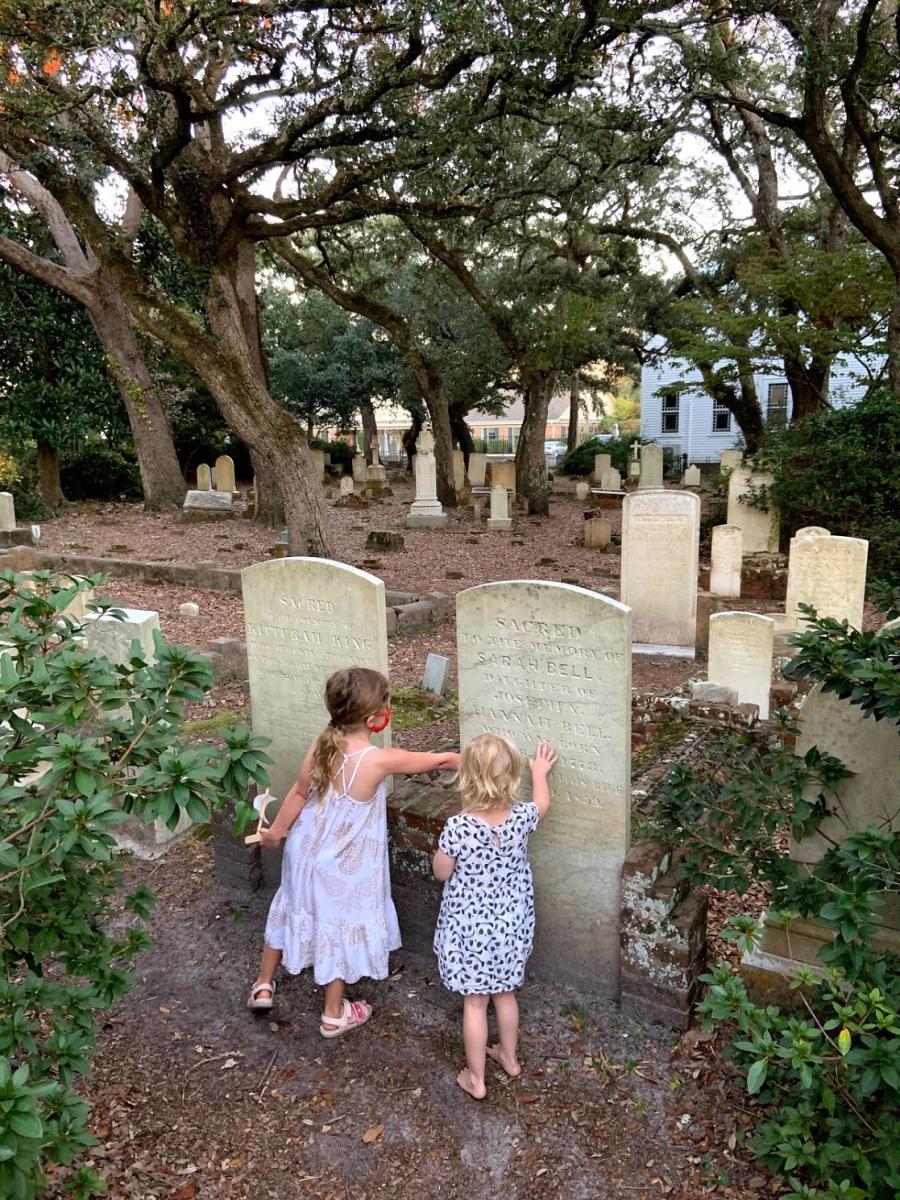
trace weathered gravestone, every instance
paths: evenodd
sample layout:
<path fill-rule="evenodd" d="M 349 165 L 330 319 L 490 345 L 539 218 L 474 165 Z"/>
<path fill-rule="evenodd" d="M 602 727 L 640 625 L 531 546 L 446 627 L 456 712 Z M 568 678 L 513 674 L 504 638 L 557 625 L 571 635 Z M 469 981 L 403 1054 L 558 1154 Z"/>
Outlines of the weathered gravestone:
<path fill-rule="evenodd" d="M 619 470 L 614 467 L 609 467 L 602 471 L 600 478 L 600 487 L 602 491 L 617 492 L 621 492 L 621 476 Z"/>
<path fill-rule="evenodd" d="M 473 487 L 485 485 L 487 458 L 485 453 L 470 453 L 469 462 L 468 475 L 470 483 Z"/>
<path fill-rule="evenodd" d="M 748 503 L 753 489 L 757 489 L 771 485 L 773 478 L 770 474 L 754 472 L 742 466 L 736 466 L 732 471 L 728 482 L 727 524 L 740 527 L 742 531 L 742 549 L 744 555 L 777 551 L 779 538 L 779 520 L 777 511 L 773 508 L 763 510 L 753 507 Z"/>
<path fill-rule="evenodd" d="M 583 501 L 587 500 L 590 494 L 590 484 L 586 481 L 577 481 L 575 488 L 575 496 L 578 501 Z"/>
<path fill-rule="evenodd" d="M 232 493 L 228 491 L 212 491 L 190 490 L 186 494 L 182 510 L 182 520 L 198 522 L 211 521 L 230 518 L 234 516 Z"/>
<path fill-rule="evenodd" d="M 711 615 L 709 623 L 708 668 L 708 682 L 735 689 L 738 703 L 757 704 L 760 719 L 767 720 L 769 716 L 775 622 L 772 618 L 760 614 L 744 612 L 719 612 Z"/>
<path fill-rule="evenodd" d="M 678 654 L 687 657 L 694 657 L 697 605 L 697 580 L 699 548 L 700 497 L 690 492 L 665 491 L 661 490 L 628 493 L 623 502 L 621 585 L 621 601 L 632 608 L 635 651 Z"/>
<path fill-rule="evenodd" d="M 605 549 L 609 544 L 612 532 L 610 522 L 603 517 L 590 517 L 583 522 L 583 545 L 587 548 Z"/>
<path fill-rule="evenodd" d="M 662 447 L 652 442 L 642 447 L 640 462 L 639 489 L 660 488 L 664 487 L 663 476 L 664 455 Z"/>
<path fill-rule="evenodd" d="M 839 782 L 834 793 L 829 792 L 826 797 L 831 812 L 817 832 L 791 846 L 791 857 L 797 862 L 813 865 L 836 843 L 843 842 L 850 833 L 873 825 L 886 832 L 900 830 L 900 813 L 897 801 L 900 796 L 900 728 L 890 717 L 878 721 L 864 715 L 861 708 L 815 686 L 805 698 L 799 711 L 796 753 L 803 757 L 814 745 L 821 752 L 836 756 L 854 775 Z M 754 983 L 768 989 L 778 977 L 791 973 L 803 964 L 818 964 L 817 953 L 833 936 L 832 931 L 812 919 L 788 919 L 771 911 L 766 917 L 759 949 L 744 958 L 742 969 Z M 873 938 L 876 947 L 900 953 L 900 906 L 896 893 L 882 893 L 883 904 L 877 910 L 883 924 Z M 820 782 L 810 782 L 803 798 L 815 806 L 822 789 Z"/>
<path fill-rule="evenodd" d="M 5 532 L 15 531 L 16 527 L 16 519 L 13 494 L 6 492 L 0 492 L 0 531 Z"/>
<path fill-rule="evenodd" d="M 248 657 L 248 674 L 254 732 L 273 739 L 269 752 L 276 762 L 270 770 L 272 793 L 282 799 L 294 782 L 307 749 L 330 720 L 324 702 L 325 681 L 337 669 L 361 664 L 388 674 L 385 595 L 382 580 L 352 567 L 325 559 L 291 557 L 254 564 L 241 571 Z M 388 731 L 377 744 L 390 744 Z"/>
<path fill-rule="evenodd" d="M 314 476 L 319 483 L 324 479 L 326 469 L 325 454 L 325 450 L 314 448 L 310 448 L 309 452 L 312 460 Z"/>
<path fill-rule="evenodd" d="M 352 457 L 351 463 L 352 477 L 355 484 L 365 484 L 367 477 L 367 465 L 365 456 L 357 454 Z"/>
<path fill-rule="evenodd" d="M 458 492 L 462 491 L 465 485 L 465 478 L 466 478 L 464 454 L 462 450 L 453 450 L 453 457 L 454 488 Z"/>
<path fill-rule="evenodd" d="M 209 464 L 202 463 L 198 465 L 196 473 L 196 490 L 203 491 L 210 491 L 212 484 L 212 474 Z"/>
<path fill-rule="evenodd" d="M 743 459 L 743 452 L 739 450 L 726 450 L 721 453 L 720 460 L 720 467 L 722 471 L 726 470 L 730 471 L 742 465 Z"/>
<path fill-rule="evenodd" d="M 785 614 L 791 628 L 802 629 L 805 624 L 798 605 L 802 603 L 813 606 L 820 617 L 830 617 L 840 621 L 846 619 L 851 627 L 861 631 L 865 596 L 868 543 L 865 539 L 846 537 L 833 537 L 829 534 L 811 534 L 804 530 L 804 536 L 795 536 L 790 542 Z"/>
<path fill-rule="evenodd" d="M 721 525 L 713 527 L 711 539 L 711 565 L 709 590 L 714 596 L 733 597 L 741 597 L 742 547 L 742 531 L 738 526 Z"/>
<path fill-rule="evenodd" d="M 695 465 L 690 465 L 685 469 L 683 480 L 683 486 L 687 488 L 696 488 L 700 487 L 701 481 L 701 475 L 700 468 Z"/>
<path fill-rule="evenodd" d="M 516 468 L 514 462 L 494 461 L 491 465 L 491 486 L 502 486 L 508 489 L 515 498 L 516 480 Z"/>
<path fill-rule="evenodd" d="M 422 686 L 423 690 L 441 695 L 443 694 L 450 668 L 450 658 L 434 653 L 428 653 L 422 680 Z"/>
<path fill-rule="evenodd" d="M 225 493 L 234 493 L 236 489 L 234 462 L 229 455 L 223 455 L 216 458 L 215 469 L 215 476 L 216 490 Z"/>
<path fill-rule="evenodd" d="M 434 452 L 434 438 L 430 429 L 423 429 L 417 440 L 417 451 L 414 460 L 416 495 L 406 519 L 406 526 L 412 528 L 444 528 L 447 524 L 447 518 L 442 505 L 437 497 L 436 474 L 436 462 Z"/>
<path fill-rule="evenodd" d="M 509 506 L 507 488 L 496 484 L 491 488 L 490 501 L 490 516 L 487 522 L 488 528 L 492 530 L 507 531 L 512 529 L 512 520 L 509 514 Z"/>
<path fill-rule="evenodd" d="M 534 871 L 537 918 L 535 949 L 528 968 L 540 977 L 571 983 L 595 994 L 615 997 L 619 989 L 619 926 L 621 869 L 630 841 L 630 785 L 631 635 L 629 610 L 614 600 L 577 587 L 555 583 L 516 581 L 486 584 L 457 595 L 459 702 L 461 745 L 486 730 L 510 737 L 530 757 L 541 739 L 556 745 L 561 759 L 550 777 L 552 801 L 548 816 L 531 840 L 529 854 Z"/>
<path fill-rule="evenodd" d="M 603 472 L 612 466 L 611 455 L 607 453 L 602 453 L 594 455 L 594 468 L 593 475 L 595 480 L 599 483 Z"/>
<path fill-rule="evenodd" d="M 341 498 L 345 498 L 355 494 L 354 480 L 352 475 L 342 475 L 340 481 L 339 489 Z"/>

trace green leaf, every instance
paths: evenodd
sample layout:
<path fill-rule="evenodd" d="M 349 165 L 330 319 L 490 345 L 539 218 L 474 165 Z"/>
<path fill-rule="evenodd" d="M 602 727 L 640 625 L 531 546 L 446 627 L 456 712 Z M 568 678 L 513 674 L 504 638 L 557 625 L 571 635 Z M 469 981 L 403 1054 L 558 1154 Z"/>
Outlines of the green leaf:
<path fill-rule="evenodd" d="M 766 1078 L 768 1070 L 768 1064 L 766 1060 L 759 1060 L 752 1064 L 747 1074 L 747 1089 L 749 1094 L 755 1094 L 760 1090 Z"/>

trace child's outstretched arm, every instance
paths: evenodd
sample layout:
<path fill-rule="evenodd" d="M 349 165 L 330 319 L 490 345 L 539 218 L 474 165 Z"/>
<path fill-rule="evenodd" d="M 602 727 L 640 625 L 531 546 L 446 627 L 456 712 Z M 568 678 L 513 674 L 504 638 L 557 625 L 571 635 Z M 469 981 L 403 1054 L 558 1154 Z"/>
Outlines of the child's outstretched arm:
<path fill-rule="evenodd" d="M 443 883 L 452 875 L 455 868 L 456 859 L 448 855 L 442 850 L 438 848 L 433 857 L 433 872 L 437 880 Z"/>
<path fill-rule="evenodd" d="M 540 817 L 544 817 L 550 806 L 550 796 L 547 777 L 558 759 L 557 751 L 546 742 L 540 742 L 534 757 L 528 761 L 532 779 L 532 798 L 539 811 Z"/>
<path fill-rule="evenodd" d="M 313 743 L 307 753 L 297 779 L 285 797 L 275 819 L 269 828 L 261 830 L 260 843 L 264 848 L 277 847 L 282 839 L 286 837 L 307 802 L 310 785 L 310 770 L 315 743 Z"/>
<path fill-rule="evenodd" d="M 420 774 L 438 770 L 455 770 L 459 767 L 460 754 L 456 752 L 433 753 L 429 752 L 415 752 L 392 748 L 379 751 L 379 770 L 385 776 L 392 774 Z"/>

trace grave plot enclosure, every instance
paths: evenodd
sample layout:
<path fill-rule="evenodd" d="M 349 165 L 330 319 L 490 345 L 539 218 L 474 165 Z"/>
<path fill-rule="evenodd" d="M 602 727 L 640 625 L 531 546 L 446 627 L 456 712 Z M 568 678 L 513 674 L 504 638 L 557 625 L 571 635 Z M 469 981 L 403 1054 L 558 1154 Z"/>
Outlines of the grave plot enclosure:
<path fill-rule="evenodd" d="M 630 836 L 631 619 L 629 609 L 616 601 L 575 586 L 531 581 L 491 583 L 463 591 L 457 596 L 460 744 L 485 731 L 507 735 L 529 757 L 542 739 L 557 746 L 561 758 L 551 776 L 552 809 L 531 840 L 530 856 L 535 876 L 537 935 L 529 970 L 545 978 L 563 980 L 601 995 L 619 995 L 619 927 L 621 871 Z"/>
<path fill-rule="evenodd" d="M 350 566 L 324 559 L 298 557 L 267 561 L 245 568 L 241 574 L 246 627 L 249 683 L 254 731 L 273 739 L 269 752 L 276 762 L 270 770 L 272 793 L 282 799 L 295 779 L 306 750 L 330 719 L 323 698 L 326 679 L 337 669 L 363 665 L 387 674 L 388 664 L 384 586 L 381 580 Z M 379 744 L 389 744 L 389 731 L 380 736 Z"/>

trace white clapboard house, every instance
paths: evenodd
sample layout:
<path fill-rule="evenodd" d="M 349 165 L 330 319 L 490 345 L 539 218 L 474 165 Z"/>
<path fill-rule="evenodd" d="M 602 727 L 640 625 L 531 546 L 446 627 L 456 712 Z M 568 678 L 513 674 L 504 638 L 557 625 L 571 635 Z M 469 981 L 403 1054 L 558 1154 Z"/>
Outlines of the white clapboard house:
<path fill-rule="evenodd" d="M 688 363 L 661 355 L 641 369 L 641 436 L 685 456 L 687 462 L 700 464 L 718 461 L 722 451 L 741 444 L 740 429 L 729 410 L 716 403 L 703 388 L 700 373 Z M 839 407 L 856 403 L 863 395 L 872 377 L 880 369 L 880 358 L 874 355 L 867 361 L 849 354 L 836 359 L 831 373 L 829 399 L 832 406 Z M 754 374 L 757 393 L 767 425 L 782 428 L 790 420 L 791 408 L 790 387 L 776 359 Z M 679 391 L 678 384 L 689 385 Z"/>

